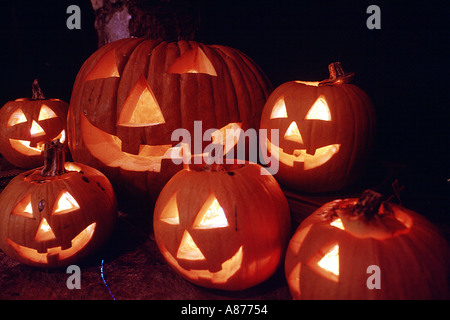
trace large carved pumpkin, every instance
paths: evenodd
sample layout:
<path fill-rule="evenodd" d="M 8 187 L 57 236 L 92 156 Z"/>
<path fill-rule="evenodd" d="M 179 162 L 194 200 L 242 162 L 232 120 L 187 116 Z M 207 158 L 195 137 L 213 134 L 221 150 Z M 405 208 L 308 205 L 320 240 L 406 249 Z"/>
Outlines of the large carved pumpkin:
<path fill-rule="evenodd" d="M 302 222 L 290 241 L 285 260 L 285 271 L 291 294 L 294 299 L 448 299 L 448 246 L 445 240 L 434 226 L 422 216 L 406 208 L 393 204 L 376 208 L 373 215 L 360 214 L 356 207 L 365 201 L 354 199 L 338 200 L 325 204 Z"/>
<path fill-rule="evenodd" d="M 261 129 L 268 129 L 267 139 L 260 140 L 263 155 L 268 154 L 273 158 L 266 162 L 279 161 L 279 169 L 275 176 L 281 185 L 296 190 L 310 192 L 321 192 L 338 190 L 353 182 L 359 177 L 365 166 L 374 129 L 375 116 L 370 99 L 361 89 L 354 85 L 347 83 L 352 75 L 344 72 L 339 63 L 330 64 L 330 80 L 318 82 L 293 81 L 283 84 L 274 90 L 265 105 L 261 120 Z M 278 140 L 272 137 L 272 129 L 278 130 Z"/>
<path fill-rule="evenodd" d="M 210 46 L 195 42 L 181 41 L 172 43 L 140 39 L 123 39 L 104 46 L 92 55 L 84 64 L 78 74 L 73 88 L 68 119 L 69 146 L 75 160 L 96 167 L 107 175 L 116 187 L 122 186 L 135 195 L 152 195 L 156 198 L 158 192 L 173 174 L 182 168 L 173 164 L 172 159 L 181 157 L 180 148 L 174 148 L 178 141 L 171 141 L 171 134 L 175 129 L 184 128 L 194 134 L 194 120 L 202 121 L 203 131 L 212 128 L 221 128 L 232 123 L 239 124 L 243 129 L 259 127 L 259 118 L 271 86 L 263 73 L 253 61 L 239 51 L 223 46 Z"/>
<path fill-rule="evenodd" d="M 65 140 L 66 132 L 66 122 L 68 107 L 67 103 L 59 99 L 46 99 L 42 92 L 37 80 L 33 81 L 33 94 L 31 99 L 27 98 L 20 98 L 6 103 L 0 110 L 0 153 L 12 164 L 18 167 L 29 169 L 42 165 L 44 144 L 55 139 Z"/>
<path fill-rule="evenodd" d="M 162 254 L 172 268 L 188 280 L 198 285 L 217 289 L 234 290 L 244 289 L 260 283 L 273 274 L 284 254 L 290 231 L 290 218 L 287 200 L 272 175 L 261 175 L 262 166 L 248 163 L 244 165 L 232 165 L 214 166 L 208 170 L 202 169 L 198 166 L 192 166 L 177 173 L 162 190 L 155 207 L 153 224 L 156 241 Z"/>
<path fill-rule="evenodd" d="M 70 162 L 64 163 L 64 152 L 60 143 L 46 143 L 50 148 L 45 150 L 46 155 L 44 167 L 27 171 L 14 178 L 0 194 L 0 248 L 9 256 L 25 264 L 42 267 L 58 267 L 76 263 L 95 251 L 108 239 L 114 227 L 117 210 L 116 198 L 112 187 L 107 178 L 97 170 L 83 164 Z"/>

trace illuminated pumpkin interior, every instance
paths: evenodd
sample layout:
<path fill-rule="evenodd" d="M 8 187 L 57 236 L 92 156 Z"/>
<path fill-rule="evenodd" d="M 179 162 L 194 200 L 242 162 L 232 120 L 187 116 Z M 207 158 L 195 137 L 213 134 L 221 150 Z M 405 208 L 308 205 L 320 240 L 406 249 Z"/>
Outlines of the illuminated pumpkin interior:
<path fill-rule="evenodd" d="M 32 123 L 32 125 L 30 131 L 31 136 L 33 137 L 46 134 L 45 133 L 45 132 L 42 128 L 37 122 L 33 120 Z"/>
<path fill-rule="evenodd" d="M 90 71 L 87 75 L 84 81 L 86 81 L 104 78 L 116 77 L 120 77 L 117 67 L 115 59 L 115 50 L 109 50 L 95 65 Z"/>
<path fill-rule="evenodd" d="M 275 119 L 286 118 L 288 117 L 285 103 L 284 98 L 284 96 L 281 96 L 275 103 L 271 113 L 270 119 Z"/>
<path fill-rule="evenodd" d="M 330 272 L 336 276 L 339 276 L 339 247 L 340 246 L 336 245 L 324 255 L 322 259 L 319 260 L 318 265 L 321 268 L 329 272 Z"/>
<path fill-rule="evenodd" d="M 314 154 L 308 154 L 305 149 L 295 149 L 292 154 L 288 153 L 285 153 L 283 149 L 271 143 L 269 139 L 266 140 L 268 150 L 284 164 L 288 166 L 292 167 L 297 163 L 301 163 L 304 170 L 308 170 L 313 169 L 322 165 L 329 161 L 339 151 L 341 144 L 333 144 L 318 148 L 315 150 Z M 305 117 L 305 120 L 313 120 L 332 121 L 331 113 L 325 98 L 326 97 L 320 96 L 313 104 L 308 111 Z M 303 145 L 304 141 L 297 123 L 296 121 L 292 121 L 288 127 L 284 135 L 284 139 L 290 141 Z M 270 116 L 270 119 L 279 119 L 288 118 L 284 97 L 282 95 L 275 103 Z"/>
<path fill-rule="evenodd" d="M 165 121 L 160 108 L 154 95 L 144 76 L 141 76 L 131 91 L 124 104 L 120 113 L 117 124 L 122 126 L 133 127 L 137 127 L 150 126 L 165 123 Z"/>
<path fill-rule="evenodd" d="M 311 257 L 307 264 L 310 268 L 319 274 L 328 279 L 335 282 L 339 281 L 339 244 L 334 244 L 326 248 L 321 252 L 318 253 Z"/>
<path fill-rule="evenodd" d="M 218 199 L 214 199 L 210 205 L 207 201 L 198 215 L 194 223 L 194 229 L 203 229 L 218 228 L 227 227 L 229 224 L 223 209 L 219 204 L 217 200 Z"/>
<path fill-rule="evenodd" d="M 43 264 L 47 263 L 49 257 L 56 257 L 60 260 L 66 259 L 72 256 L 77 253 L 87 245 L 92 237 L 95 231 L 96 223 L 94 222 L 89 225 L 76 236 L 71 240 L 71 246 L 63 250 L 61 246 L 48 248 L 45 253 L 40 253 L 36 250 L 32 248 L 27 247 L 20 245 L 8 238 L 7 237 L 7 242 L 18 254 L 27 259 L 35 263 L 39 263 Z M 47 227 L 41 222 L 40 228 L 42 225 L 45 230 L 38 229 L 38 233 L 40 232 L 44 234 Z"/>
<path fill-rule="evenodd" d="M 32 142 L 28 140 L 19 139 L 15 139 L 9 138 L 9 140 L 11 147 L 20 153 L 25 155 L 32 156 L 38 156 L 43 152 L 45 141 Z M 13 112 L 7 122 L 7 127 L 11 127 L 19 124 L 29 122 L 22 110 L 19 108 Z M 39 114 L 38 121 L 41 121 L 49 119 L 56 118 L 57 116 L 54 111 L 50 109 L 47 105 L 43 104 L 41 107 Z M 42 127 L 33 119 L 30 129 L 30 137 L 35 138 L 46 134 Z M 52 139 L 59 139 L 63 144 L 65 140 L 65 130 L 62 130 L 59 135 Z"/>
<path fill-rule="evenodd" d="M 339 218 L 335 219 L 330 223 L 330 225 L 342 230 L 344 230 L 344 226 L 341 219 Z"/>
<path fill-rule="evenodd" d="M 35 241 L 45 241 L 52 240 L 56 238 L 50 226 L 45 218 L 43 218 L 38 228 L 37 232 L 35 236 Z"/>
<path fill-rule="evenodd" d="M 176 199 L 176 193 L 172 195 L 172 196 L 168 202 L 162 213 L 160 217 L 161 221 L 162 221 L 169 224 L 178 225 L 179 223 L 179 214 Z"/>
<path fill-rule="evenodd" d="M 217 284 L 226 283 L 240 268 L 242 264 L 243 254 L 243 246 L 241 246 L 231 258 L 221 264 L 221 269 L 215 273 L 208 270 L 187 270 L 180 266 L 177 259 L 195 261 L 206 261 L 205 257 L 195 242 L 188 230 L 185 230 L 182 237 L 176 254 L 176 258 L 160 243 L 162 252 L 170 264 L 182 274 L 191 279 L 208 279 L 213 283 Z M 196 217 L 192 225 L 193 229 L 206 229 L 227 227 L 229 225 L 224 210 L 212 193 L 205 202 Z M 160 221 L 173 225 L 179 224 L 179 214 L 177 206 L 176 193 L 169 199 L 165 208 L 160 216 Z"/>
<path fill-rule="evenodd" d="M 178 74 L 191 73 L 200 73 L 207 74 L 213 76 L 217 76 L 216 71 L 211 62 L 208 58 L 204 52 L 199 46 L 183 53 L 180 57 L 178 57 L 175 61 L 169 68 L 166 73 L 174 73 Z"/>
<path fill-rule="evenodd" d="M 84 142 L 90 153 L 109 167 L 119 167 L 125 170 L 134 171 L 144 171 L 161 172 L 161 159 L 182 159 L 182 146 L 163 145 L 157 146 L 140 145 L 138 156 L 136 155 L 122 151 L 122 142 L 120 138 L 105 132 L 92 125 L 83 114 L 80 114 L 81 120 L 81 130 Z M 159 152 L 156 155 L 151 152 L 156 150 Z"/>
<path fill-rule="evenodd" d="M 297 142 L 301 144 L 303 144 L 303 140 L 298 128 L 297 124 L 294 120 L 289 126 L 284 136 L 285 139 L 288 140 Z"/>
<path fill-rule="evenodd" d="M 166 249 L 162 243 L 161 248 L 163 253 L 165 257 L 169 263 L 173 267 L 179 272 L 186 277 L 193 280 L 208 279 L 211 283 L 216 284 L 222 284 L 226 283 L 231 278 L 239 271 L 242 265 L 243 257 L 243 246 L 241 245 L 235 254 L 229 259 L 222 263 L 220 270 L 216 272 L 212 272 L 207 270 L 187 270 L 180 266 L 178 262 Z"/>
<path fill-rule="evenodd" d="M 20 245 L 8 238 L 7 239 L 8 244 L 21 256 L 33 262 L 46 264 L 48 262 L 47 258 L 51 256 L 57 256 L 60 260 L 65 259 L 77 253 L 90 241 L 95 229 L 96 223 L 94 222 L 87 227 L 72 239 L 70 248 L 64 249 L 61 246 L 48 248 L 45 253 L 41 253 L 34 249 Z M 67 191 L 62 193 L 58 200 L 57 200 L 53 214 L 64 214 L 79 209 L 79 206 L 75 199 Z M 42 218 L 37 229 L 34 240 L 38 242 L 47 241 L 57 239 L 51 227 L 46 218 Z M 27 194 L 22 200 L 18 202 L 14 209 L 12 210 L 12 214 L 21 216 L 27 218 L 34 218 L 33 210 L 31 202 L 31 194 Z"/>
<path fill-rule="evenodd" d="M 72 162 L 65 162 L 64 167 L 66 171 L 73 172 L 78 172 L 82 171 L 81 167 L 76 164 Z"/>
<path fill-rule="evenodd" d="M 271 154 L 284 164 L 288 166 L 293 167 L 295 163 L 303 163 L 303 169 L 308 170 L 313 169 L 322 165 L 329 161 L 335 154 L 337 154 L 340 148 L 340 144 L 335 144 L 329 145 L 322 147 L 316 149 L 313 155 L 308 154 L 305 149 L 298 149 L 294 150 L 293 154 L 284 153 L 283 149 L 278 147 L 271 143 L 270 139 L 266 139 L 267 147 Z"/>
<path fill-rule="evenodd" d="M 7 122 L 7 127 L 11 127 L 21 123 L 27 122 L 28 121 L 25 115 L 21 109 L 19 107 L 17 110 L 12 113 Z"/>
<path fill-rule="evenodd" d="M 57 116 L 54 111 L 50 109 L 47 105 L 43 104 L 41 107 L 38 119 L 38 121 L 47 120 L 47 119 L 56 118 Z"/>
<path fill-rule="evenodd" d="M 331 113 L 327 103 L 324 96 L 320 96 L 314 103 L 308 112 L 305 119 L 314 120 L 332 121 L 331 120 Z"/>
<path fill-rule="evenodd" d="M 76 210 L 80 208 L 78 203 L 77 202 L 69 192 L 65 191 L 60 196 L 57 202 L 56 201 L 56 206 L 54 212 L 54 214 L 62 214 L 70 212 Z"/>
<path fill-rule="evenodd" d="M 176 257 L 179 259 L 194 260 L 205 260 L 204 256 L 196 244 L 187 230 L 185 230 L 179 247 L 177 253 Z"/>
<path fill-rule="evenodd" d="M 33 214 L 31 202 L 31 194 L 26 195 L 21 201 L 20 200 L 12 211 L 12 214 L 22 216 L 28 218 L 33 218 Z"/>

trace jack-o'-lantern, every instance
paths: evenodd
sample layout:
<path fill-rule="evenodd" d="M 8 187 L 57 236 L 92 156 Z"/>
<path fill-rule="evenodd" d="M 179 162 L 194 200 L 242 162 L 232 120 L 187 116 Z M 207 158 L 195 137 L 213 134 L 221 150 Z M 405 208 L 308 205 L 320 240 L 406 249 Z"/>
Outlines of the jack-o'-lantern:
<path fill-rule="evenodd" d="M 354 74 L 344 72 L 339 62 L 329 65 L 330 79 L 319 82 L 293 81 L 283 84 L 274 90 L 266 102 L 261 119 L 261 129 L 268 129 L 267 139 L 260 139 L 261 148 L 268 151 L 262 153 L 268 155 L 265 162 L 279 161 L 279 169 L 275 176 L 281 185 L 296 190 L 310 192 L 319 192 L 339 190 L 353 182 L 361 175 L 367 158 L 374 129 L 374 112 L 370 99 L 361 89 L 354 85 L 348 83 Z M 278 139 L 272 139 L 271 129 L 278 129 Z"/>
<path fill-rule="evenodd" d="M 256 164 L 247 163 L 243 165 L 214 165 L 201 168 L 193 166 L 182 170 L 173 176 L 158 197 L 154 213 L 153 223 L 155 239 L 162 254 L 171 267 L 187 280 L 204 287 L 228 290 L 241 290 L 257 284 L 265 280 L 273 274 L 283 257 L 290 231 L 290 217 L 287 201 L 273 176 L 259 174 L 262 167 Z"/>
<path fill-rule="evenodd" d="M 448 295 L 448 247 L 446 241 L 434 226 L 422 216 L 399 205 L 385 204 L 380 207 L 373 206 L 371 210 L 356 210 L 361 203 L 363 208 L 371 208 L 364 205 L 364 196 L 359 199 L 336 200 L 325 204 L 302 222 L 289 243 L 285 261 L 285 273 L 293 299 L 446 299 Z"/>
<path fill-rule="evenodd" d="M 185 128 L 194 136 L 194 121 L 202 121 L 203 131 L 212 128 L 221 128 L 232 123 L 240 123 L 243 129 L 258 128 L 260 115 L 271 86 L 266 77 L 254 62 L 237 50 L 222 46 L 211 46 L 191 41 L 181 41 L 172 43 L 137 38 L 119 40 L 102 47 L 89 58 L 80 69 L 73 88 L 68 119 L 69 146 L 75 160 L 93 166 L 106 174 L 114 186 L 122 189 L 121 194 L 143 195 L 147 198 L 155 197 L 171 176 L 183 167 L 174 164 L 172 159 L 181 157 L 178 142 L 170 140 L 174 129 Z"/>
<path fill-rule="evenodd" d="M 67 103 L 58 99 L 46 99 L 42 92 L 37 80 L 34 80 L 32 88 L 32 99 L 22 98 L 7 102 L 0 110 L 0 129 L 2 133 L 0 136 L 0 153 L 12 164 L 18 167 L 29 169 L 42 165 L 43 161 L 43 150 L 45 142 L 48 142 L 58 138 L 63 143 L 66 135 L 66 122 L 68 107 Z"/>
<path fill-rule="evenodd" d="M 114 192 L 111 185 L 105 176 L 97 170 L 80 163 L 64 162 L 64 153 L 62 144 L 55 142 L 46 143 L 46 155 L 44 167 L 30 170 L 19 175 L 12 180 L 0 195 L 0 248 L 9 256 L 25 264 L 42 267 L 58 267 L 76 263 L 99 248 L 108 238 L 112 232 L 116 218 L 117 206 Z"/>

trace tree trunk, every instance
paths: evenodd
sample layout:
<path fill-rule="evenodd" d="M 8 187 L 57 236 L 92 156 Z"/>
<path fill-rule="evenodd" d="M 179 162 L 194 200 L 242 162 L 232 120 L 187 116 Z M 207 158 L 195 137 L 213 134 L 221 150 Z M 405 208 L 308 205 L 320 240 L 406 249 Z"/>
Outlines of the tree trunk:
<path fill-rule="evenodd" d="M 90 0 L 95 13 L 95 28 L 98 34 L 98 48 L 110 42 L 124 38 L 133 37 L 142 37 L 154 39 L 170 41 L 185 40 L 193 40 L 200 24 L 200 8 L 199 1 L 175 0 Z"/>

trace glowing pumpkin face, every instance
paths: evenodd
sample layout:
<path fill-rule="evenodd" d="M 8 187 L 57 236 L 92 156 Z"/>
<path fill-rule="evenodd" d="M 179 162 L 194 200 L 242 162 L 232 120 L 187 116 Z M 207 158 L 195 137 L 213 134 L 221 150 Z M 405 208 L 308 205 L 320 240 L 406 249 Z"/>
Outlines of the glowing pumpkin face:
<path fill-rule="evenodd" d="M 363 167 L 363 160 L 367 155 L 374 125 L 374 116 L 370 100 L 362 90 L 355 86 L 335 79 L 333 83 L 295 81 L 284 84 L 277 88 L 268 99 L 264 108 L 261 120 L 261 129 L 273 129 L 278 129 L 279 142 L 271 138 L 270 130 L 267 139 L 261 139 L 261 147 L 267 150 L 279 163 L 279 170 L 276 176 L 281 184 L 296 190 L 315 192 L 338 190 L 356 179 Z"/>
<path fill-rule="evenodd" d="M 106 174 L 116 186 L 129 194 L 155 197 L 171 176 L 182 168 L 173 164 L 172 159 L 181 157 L 181 150 L 171 138 L 174 129 L 183 128 L 194 134 L 194 121 L 201 120 L 203 129 L 220 128 L 232 123 L 241 123 L 243 129 L 259 127 L 257 121 L 271 86 L 260 70 L 252 61 L 236 50 L 220 46 L 209 46 L 194 42 L 169 43 L 142 39 L 123 39 L 102 47 L 87 60 L 79 72 L 73 90 L 68 120 L 69 146 L 75 160 L 94 166 Z"/>
<path fill-rule="evenodd" d="M 112 187 L 106 177 L 96 170 L 85 165 L 76 163 L 65 163 L 65 173 L 51 177 L 43 177 L 39 169 L 34 169 L 23 173 L 13 179 L 0 195 L 0 248 L 8 255 L 25 264 L 42 267 L 57 267 L 75 263 L 100 247 L 110 235 L 114 226 L 116 211 L 116 202 Z"/>
<path fill-rule="evenodd" d="M 66 121 L 68 104 L 58 99 L 32 99 L 22 98 L 6 103 L 0 110 L 0 126 L 3 132 L 0 136 L 0 153 L 12 164 L 19 167 L 28 169 L 40 166 L 43 162 L 43 149 L 45 142 L 51 141 L 57 139 L 64 142 L 66 134 Z"/>
<path fill-rule="evenodd" d="M 254 163 L 226 168 L 222 167 L 217 171 L 201 171 L 183 170 L 177 173 L 164 188 L 157 201 L 154 214 L 154 232 L 159 249 L 171 267 L 189 281 L 206 287 L 230 290 L 238 290 L 250 287 L 267 279 L 277 268 L 289 233 L 290 217 L 286 199 L 272 176 L 261 176 L 259 170 L 262 168 Z"/>
<path fill-rule="evenodd" d="M 439 234 L 436 228 L 423 217 L 412 211 L 396 205 L 391 205 L 389 210 L 381 209 L 370 219 L 352 212 L 358 199 L 344 199 L 328 203 L 318 209 L 301 223 L 290 241 L 285 260 L 285 272 L 290 291 L 294 299 L 343 299 L 347 300 L 362 299 L 445 299 L 447 292 L 447 266 L 448 248 L 446 242 Z M 368 271 L 370 266 L 379 267 L 378 289 L 370 286 L 372 273 Z"/>

